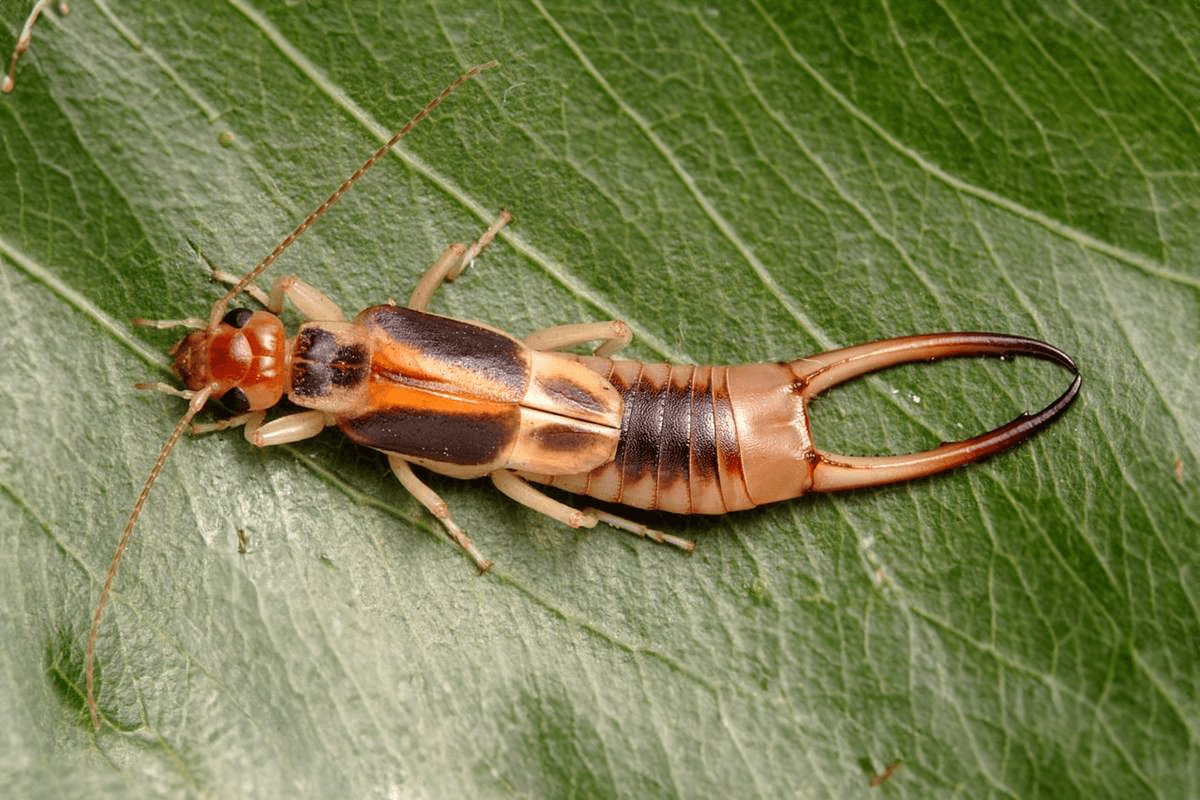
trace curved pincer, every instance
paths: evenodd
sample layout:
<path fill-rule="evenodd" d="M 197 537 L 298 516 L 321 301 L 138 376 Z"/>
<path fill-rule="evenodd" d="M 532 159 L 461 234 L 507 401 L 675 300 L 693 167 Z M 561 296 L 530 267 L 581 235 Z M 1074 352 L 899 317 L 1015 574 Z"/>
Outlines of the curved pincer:
<path fill-rule="evenodd" d="M 1005 425 L 970 439 L 943 444 L 936 448 L 918 453 L 892 456 L 850 456 L 828 453 L 813 447 L 810 491 L 835 491 L 883 485 L 932 475 L 970 463 L 1019 444 L 1061 416 L 1077 396 L 1082 382 L 1077 367 L 1070 357 L 1052 345 L 1024 337 L 990 333 L 940 333 L 893 338 L 833 351 L 790 362 L 805 409 L 810 400 L 824 390 L 857 377 L 896 365 L 960 357 L 1024 355 L 1051 361 L 1071 371 L 1076 376 L 1067 389 L 1052 403 L 1034 414 L 1023 414 Z"/>

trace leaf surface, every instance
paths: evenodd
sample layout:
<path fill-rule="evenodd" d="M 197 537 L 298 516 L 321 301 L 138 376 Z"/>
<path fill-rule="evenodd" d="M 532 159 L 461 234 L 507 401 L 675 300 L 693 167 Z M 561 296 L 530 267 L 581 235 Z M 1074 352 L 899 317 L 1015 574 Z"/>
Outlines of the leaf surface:
<path fill-rule="evenodd" d="M 888 763 L 905 762 L 881 790 L 897 797 L 1182 797 L 1200 794 L 1200 590 L 1197 583 L 1200 418 L 1198 22 L 1194 4 L 900 4 L 579 5 L 532 2 L 392 4 L 77 2 L 66 18 L 45 14 L 0 106 L 0 611 L 0 773 L 25 796 L 189 796 L 856 797 Z M 497 570 L 483 579 L 388 473 L 384 458 L 328 432 L 310 443 L 256 452 L 235 433 L 183 441 L 158 482 L 127 555 L 100 638 L 102 731 L 93 734 L 83 704 L 82 652 L 93 605 L 124 518 L 182 402 L 129 389 L 135 381 L 164 380 L 172 332 L 129 328 L 129 318 L 203 316 L 216 295 L 203 258 L 240 273 L 258 261 L 381 141 L 468 66 L 494 59 L 503 65 L 463 87 L 277 262 L 271 275 L 298 274 L 350 311 L 406 295 L 447 243 L 472 240 L 505 207 L 517 220 L 459 281 L 439 291 L 433 310 L 523 334 L 551 325 L 619 317 L 635 328 L 635 358 L 710 363 L 778 360 L 902 333 L 990 329 L 1049 340 L 1079 361 L 1084 394 L 1060 423 L 1015 451 L 949 475 L 885 489 L 811 498 L 720 518 L 637 517 L 699 543 L 691 559 L 612 530 L 569 532 L 478 483 L 429 478 Z M 814 406 L 818 444 L 842 452 L 905 452 L 970 435 L 1049 402 L 1070 378 L 1049 364 L 966 361 L 900 369 L 832 392 Z M 28 10 L 0 7 L 8 44 Z"/>

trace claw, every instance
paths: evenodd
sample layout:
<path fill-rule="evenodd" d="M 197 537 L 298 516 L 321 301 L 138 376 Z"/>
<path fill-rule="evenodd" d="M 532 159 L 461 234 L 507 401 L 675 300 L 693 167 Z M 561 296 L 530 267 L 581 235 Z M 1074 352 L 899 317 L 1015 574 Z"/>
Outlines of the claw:
<path fill-rule="evenodd" d="M 941 333 L 894 338 L 833 351 L 792 362 L 791 366 L 802 385 L 800 394 L 805 404 L 822 391 L 862 375 L 896 365 L 958 357 L 1025 355 L 1054 362 L 1076 374 L 1071 384 L 1055 401 L 1037 413 L 1023 414 L 1005 425 L 970 439 L 945 444 L 933 449 L 913 454 L 889 456 L 847 456 L 814 449 L 811 491 L 827 492 L 876 486 L 925 477 L 970 463 L 1019 444 L 1061 416 L 1077 396 L 1082 382 L 1076 365 L 1069 356 L 1051 345 L 1025 337 L 988 333 Z"/>

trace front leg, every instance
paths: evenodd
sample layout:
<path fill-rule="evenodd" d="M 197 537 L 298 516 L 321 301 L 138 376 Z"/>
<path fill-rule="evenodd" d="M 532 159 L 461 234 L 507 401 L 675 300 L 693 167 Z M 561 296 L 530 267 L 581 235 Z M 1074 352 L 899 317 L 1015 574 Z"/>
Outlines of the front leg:
<path fill-rule="evenodd" d="M 316 288 L 294 275 L 278 278 L 273 284 L 269 295 L 254 284 L 250 284 L 243 290 L 276 316 L 282 312 L 285 298 L 290 301 L 307 321 L 341 321 L 347 319 L 337 304 Z M 241 281 L 239 277 L 214 268 L 211 277 L 220 282 L 234 285 Z"/>
<path fill-rule="evenodd" d="M 257 447 L 264 447 L 292 443 L 315 437 L 327 426 L 333 424 L 333 419 L 321 411 L 309 410 L 294 413 L 275 419 L 268 423 L 264 422 L 265 412 L 254 412 L 210 423 L 192 425 L 191 433 L 194 435 L 244 426 L 244 436 L 249 442 Z"/>

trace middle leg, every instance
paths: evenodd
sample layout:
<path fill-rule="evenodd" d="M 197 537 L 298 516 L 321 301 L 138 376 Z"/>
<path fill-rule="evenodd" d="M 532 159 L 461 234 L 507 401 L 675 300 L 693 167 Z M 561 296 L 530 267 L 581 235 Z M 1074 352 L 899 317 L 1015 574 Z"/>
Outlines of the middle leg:
<path fill-rule="evenodd" d="M 459 276 L 494 238 L 501 228 L 513 220 L 509 211 L 503 211 L 479 239 L 469 247 L 462 244 L 451 244 L 420 279 L 409 300 L 408 307 L 415 310 L 426 311 L 434 293 L 444 282 L 451 282 Z"/>
<path fill-rule="evenodd" d="M 399 455 L 389 453 L 388 458 L 392 471 L 405 488 L 445 527 L 450 538 L 460 546 L 475 563 L 481 574 L 493 567 L 493 562 L 483 557 L 471 540 L 453 520 L 446 502 L 415 475 L 409 464 Z"/>

